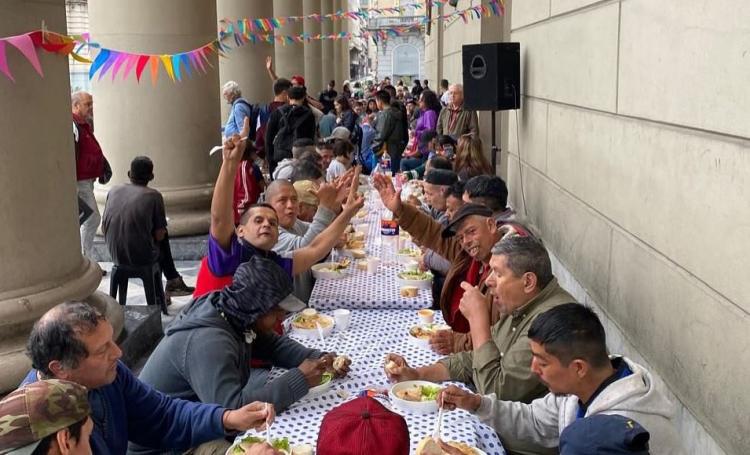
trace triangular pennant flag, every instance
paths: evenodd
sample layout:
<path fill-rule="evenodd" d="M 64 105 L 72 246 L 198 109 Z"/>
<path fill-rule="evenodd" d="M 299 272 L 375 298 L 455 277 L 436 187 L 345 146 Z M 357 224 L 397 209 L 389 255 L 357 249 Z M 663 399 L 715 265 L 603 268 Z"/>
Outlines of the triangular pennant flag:
<path fill-rule="evenodd" d="M 5 46 L 5 40 L 0 38 L 0 71 L 8 77 L 11 81 L 16 82 L 9 70 L 6 57 Z"/>
<path fill-rule="evenodd" d="M 117 59 L 115 61 L 112 70 L 112 74 L 111 78 L 113 82 L 114 81 L 121 67 L 128 59 L 128 54 L 122 53 L 118 53 Z"/>
<path fill-rule="evenodd" d="M 123 79 L 127 79 L 127 78 L 134 67 L 138 60 L 138 56 L 134 54 L 128 54 L 126 59 L 127 59 L 126 65 L 123 74 Z"/>
<path fill-rule="evenodd" d="M 33 42 L 29 34 L 25 34 L 7 38 L 4 40 L 18 49 L 26 58 L 31 64 L 39 75 L 43 77 L 43 73 L 41 67 Z"/>
<path fill-rule="evenodd" d="M 89 79 L 93 79 L 94 74 L 98 71 L 101 66 L 106 62 L 110 54 L 110 50 L 106 49 L 102 49 L 99 53 L 92 64 L 89 70 Z"/>
<path fill-rule="evenodd" d="M 188 78 L 192 78 L 192 69 L 190 63 L 190 58 L 188 54 L 184 53 L 185 54 L 180 54 L 180 59 L 183 66 L 184 64 L 186 74 Z"/>
<path fill-rule="evenodd" d="M 159 57 L 155 55 L 151 55 L 149 58 L 149 62 L 150 70 L 152 85 L 156 85 L 158 78 Z"/>
<path fill-rule="evenodd" d="M 182 79 L 180 67 L 181 63 L 181 55 L 183 54 L 176 54 L 171 57 L 172 62 L 171 62 L 174 73 L 174 77 L 179 83 Z"/>
<path fill-rule="evenodd" d="M 112 66 L 114 62 L 119 54 L 117 51 L 111 51 L 110 55 L 108 56 L 101 69 L 98 80 L 101 81 L 102 78 Z"/>
<path fill-rule="evenodd" d="M 168 55 L 160 55 L 159 58 L 162 62 L 170 79 L 174 82 L 175 78 L 174 72 L 173 70 L 171 57 Z"/>
<path fill-rule="evenodd" d="M 141 77 L 144 70 L 150 59 L 148 55 L 140 55 L 137 62 L 136 69 L 136 77 L 138 82 L 140 82 Z"/>

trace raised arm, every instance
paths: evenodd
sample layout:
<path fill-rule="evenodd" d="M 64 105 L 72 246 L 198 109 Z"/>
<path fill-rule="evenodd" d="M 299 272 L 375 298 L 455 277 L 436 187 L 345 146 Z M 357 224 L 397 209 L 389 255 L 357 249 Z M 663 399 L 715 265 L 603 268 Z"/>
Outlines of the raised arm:
<path fill-rule="evenodd" d="M 268 74 L 272 81 L 273 82 L 275 82 L 278 78 L 278 77 L 273 68 L 273 57 L 271 56 L 267 56 L 266 59 L 266 69 Z"/>
<path fill-rule="evenodd" d="M 293 275 L 297 275 L 307 270 L 317 262 L 325 257 L 338 242 L 346 227 L 351 219 L 364 204 L 363 198 L 359 197 L 353 200 L 349 200 L 343 205 L 343 209 L 340 215 L 306 247 L 294 251 L 293 260 Z"/>
<path fill-rule="evenodd" d="M 216 239 L 219 245 L 225 250 L 229 249 L 233 232 L 235 228 L 234 223 L 233 205 L 234 183 L 236 174 L 246 147 L 246 138 L 249 131 L 249 118 L 245 117 L 241 136 L 235 134 L 224 142 L 222 153 L 223 160 L 214 190 L 211 205 L 211 212 L 210 235 Z"/>

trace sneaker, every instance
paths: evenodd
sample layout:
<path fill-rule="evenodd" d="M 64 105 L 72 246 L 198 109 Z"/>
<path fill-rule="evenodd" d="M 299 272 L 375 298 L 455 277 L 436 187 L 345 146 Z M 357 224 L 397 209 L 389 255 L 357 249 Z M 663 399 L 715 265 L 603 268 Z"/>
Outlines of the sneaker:
<path fill-rule="evenodd" d="M 190 295 L 194 292 L 195 288 L 186 285 L 181 276 L 172 280 L 168 280 L 165 287 L 165 291 L 168 297 L 173 297 L 186 296 Z"/>

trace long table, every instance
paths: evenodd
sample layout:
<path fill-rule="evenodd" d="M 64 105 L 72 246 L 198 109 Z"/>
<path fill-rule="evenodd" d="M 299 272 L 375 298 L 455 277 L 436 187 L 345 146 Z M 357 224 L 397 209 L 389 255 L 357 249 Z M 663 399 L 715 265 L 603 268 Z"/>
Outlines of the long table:
<path fill-rule="evenodd" d="M 397 353 L 404 356 L 411 366 L 420 366 L 435 362 L 441 357 L 409 340 L 408 329 L 419 322 L 416 310 L 431 307 L 432 301 L 430 290 L 421 290 L 417 298 L 401 298 L 395 275 L 401 270 L 396 257 L 399 248 L 411 246 L 401 238 L 396 245 L 380 239 L 380 217 L 385 209 L 371 191 L 367 206 L 367 216 L 361 221 L 367 224 L 366 250 L 369 255 L 379 257 L 383 260 L 380 271 L 373 275 L 357 270 L 352 265 L 346 278 L 335 280 L 317 280 L 310 299 L 310 305 L 322 313 L 332 315 L 333 310 L 341 308 L 352 310 L 351 324 L 346 331 L 336 330 L 324 340 L 302 338 L 287 326 L 289 336 L 311 347 L 348 356 L 352 359 L 351 372 L 347 377 L 333 380 L 331 389 L 317 396 L 305 397 L 277 416 L 272 431 L 274 437 L 288 437 L 292 445 L 309 444 L 315 447 L 322 419 L 328 411 L 366 390 L 388 391 L 390 385 L 382 369 L 386 353 Z M 496 432 L 466 411 L 445 412 L 442 427 L 442 438 L 466 443 L 479 449 L 489 455 L 506 455 Z M 427 415 L 410 414 L 392 406 L 394 411 L 405 417 L 410 433 L 411 453 L 415 452 L 416 446 L 423 437 L 432 434 L 437 414 Z M 273 368 L 269 380 L 279 376 L 284 370 Z M 386 393 L 377 398 L 390 408 Z M 434 322 L 443 322 L 438 311 Z"/>
<path fill-rule="evenodd" d="M 400 248 L 413 247 L 413 243 L 401 236 L 391 237 L 381 236 L 380 227 L 380 219 L 384 209 L 379 199 L 371 191 L 366 209 L 368 214 L 362 218 L 354 217 L 355 226 L 364 225 L 368 227 L 365 239 L 365 249 L 368 255 L 381 258 L 381 264 L 376 274 L 372 275 L 355 267 L 356 259 L 346 271 L 347 275 L 340 279 L 317 280 L 312 292 L 309 302 L 311 306 L 319 310 L 331 310 L 339 308 L 360 309 L 414 309 L 429 308 L 432 304 L 431 289 L 420 289 L 417 297 L 409 298 L 401 297 L 397 274 L 404 270 L 404 265 L 399 263 L 397 255 Z"/>
<path fill-rule="evenodd" d="M 386 390 L 391 387 L 383 371 L 384 355 L 391 352 L 403 355 L 412 366 L 419 366 L 435 362 L 440 357 L 431 351 L 410 341 L 407 329 L 419 323 L 416 313 L 410 310 L 354 310 L 352 312 L 352 322 L 345 332 L 335 331 L 323 341 L 300 338 L 293 330 L 290 336 L 310 347 L 349 355 L 352 359 L 351 372 L 346 378 L 334 379 L 330 390 L 318 396 L 305 397 L 277 416 L 272 428 L 273 437 L 288 437 L 292 445 L 307 444 L 315 446 L 322 419 L 329 410 L 355 397 L 361 392 L 367 390 Z M 475 417 L 464 411 L 445 412 L 442 427 L 442 438 L 466 443 L 479 449 L 490 455 L 504 455 L 505 451 L 494 430 L 478 421 Z M 417 443 L 425 436 L 431 435 L 437 414 L 426 415 L 410 414 L 392 406 L 394 411 L 404 416 L 410 432 L 411 454 L 415 451 Z M 273 369 L 270 380 L 279 375 L 284 371 Z M 388 406 L 387 395 L 379 399 Z M 438 316 L 435 322 L 443 322 Z"/>

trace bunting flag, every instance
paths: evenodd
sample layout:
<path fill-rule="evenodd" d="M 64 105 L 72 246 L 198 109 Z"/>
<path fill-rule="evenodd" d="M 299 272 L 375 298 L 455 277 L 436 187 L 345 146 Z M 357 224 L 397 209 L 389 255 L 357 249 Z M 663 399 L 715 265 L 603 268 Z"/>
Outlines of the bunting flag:
<path fill-rule="evenodd" d="M 18 50 L 32 66 L 39 75 L 44 77 L 36 50 L 37 46 L 48 52 L 67 55 L 79 62 L 90 64 L 89 73 L 90 80 L 99 72 L 98 80 L 102 80 L 109 71 L 112 82 L 119 77 L 126 80 L 133 71 L 139 83 L 148 65 L 152 84 L 156 84 L 161 66 L 171 81 L 180 82 L 194 74 L 205 73 L 213 66 L 209 60 L 212 53 L 223 59 L 233 49 L 252 43 L 275 43 L 283 46 L 320 40 L 335 40 L 359 37 L 376 41 L 401 36 L 434 21 L 460 18 L 464 22 L 485 17 L 500 16 L 505 14 L 504 0 L 493 0 L 487 4 L 454 11 L 434 17 L 427 15 L 416 17 L 413 23 L 381 30 L 364 30 L 358 35 L 347 32 L 335 34 L 318 34 L 282 35 L 273 33 L 284 25 L 304 20 L 348 20 L 365 22 L 370 17 L 391 14 L 400 14 L 425 8 L 424 3 L 413 3 L 391 8 L 371 8 L 348 11 L 341 10 L 323 15 L 316 13 L 308 15 L 271 18 L 245 18 L 220 21 L 217 39 L 196 49 L 176 54 L 135 54 L 120 50 L 109 49 L 91 41 L 88 34 L 69 36 L 43 30 L 0 39 L 0 72 L 15 82 L 7 61 L 7 43 Z M 97 50 L 96 57 L 92 60 L 80 55 L 82 49 Z M 449 4 L 444 1 L 432 0 L 430 6 L 443 7 Z"/>

